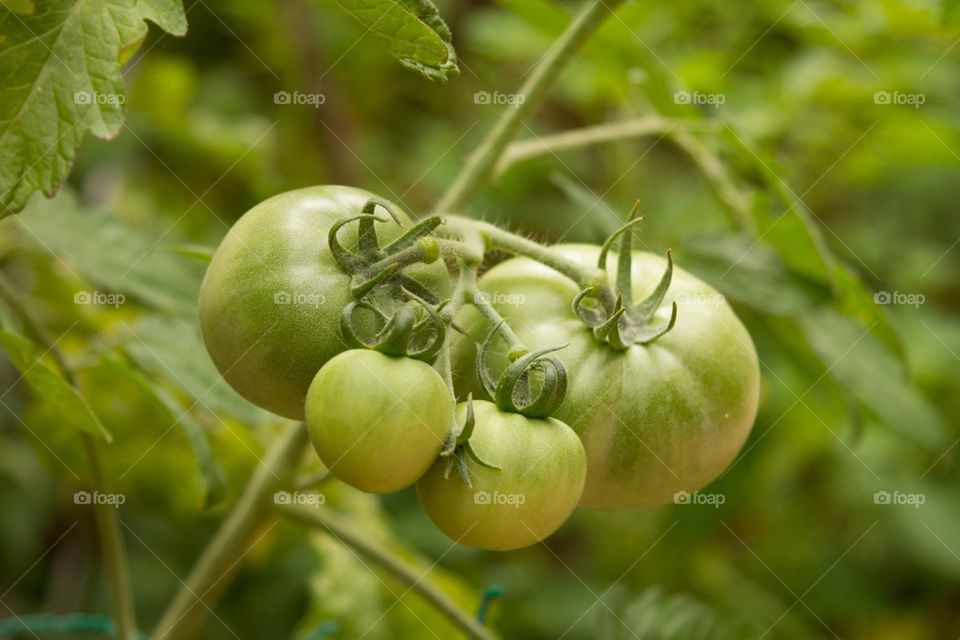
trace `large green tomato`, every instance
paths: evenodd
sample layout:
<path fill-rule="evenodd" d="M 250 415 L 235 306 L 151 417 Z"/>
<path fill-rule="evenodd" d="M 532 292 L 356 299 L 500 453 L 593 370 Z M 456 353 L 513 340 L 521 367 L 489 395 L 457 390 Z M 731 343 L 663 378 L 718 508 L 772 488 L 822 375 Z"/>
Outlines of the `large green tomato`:
<path fill-rule="evenodd" d="M 306 401 L 306 422 L 312 442 L 321 459 L 335 477 L 363 491 L 382 493 L 397 491 L 416 482 L 438 457 L 452 426 L 453 398 L 441 376 L 427 363 L 403 357 L 391 357 L 373 350 L 357 349 L 338 354 L 321 368 L 309 388 Z"/>
<path fill-rule="evenodd" d="M 417 492 L 422 505 L 433 522 L 452 539 L 461 544 L 492 550 L 509 550 L 534 544 L 552 534 L 565 522 L 577 505 L 586 478 L 587 464 L 583 446 L 573 431 L 561 421 L 554 419 L 532 419 L 519 414 L 503 412 L 491 402 L 475 401 L 475 424 L 470 443 L 479 458 L 501 469 L 486 468 L 467 457 L 472 488 L 455 472 L 447 474 L 447 460 L 439 458 L 417 484 Z M 457 409 L 457 418 L 462 424 L 466 417 L 466 405 L 462 402 Z"/>
<path fill-rule="evenodd" d="M 570 344 L 554 354 L 566 365 L 569 381 L 566 398 L 554 416 L 570 425 L 580 436 L 587 451 L 588 475 L 581 505 L 601 509 L 622 509 L 670 502 L 679 491 L 695 491 L 710 482 L 729 466 L 747 438 L 757 412 L 760 380 L 757 354 L 747 331 L 721 295 L 697 278 L 677 268 L 657 318 L 665 323 L 669 317 L 671 299 L 678 303 L 678 317 L 672 330 L 648 345 L 632 345 L 620 352 L 595 338 L 571 307 L 579 289 L 573 282 L 548 267 L 527 258 L 514 258 L 495 266 L 479 280 L 480 287 L 524 343 L 531 349 Z M 631 271 L 633 300 L 643 300 L 655 288 L 665 270 L 666 259 L 647 253 L 634 251 Z M 475 347 L 468 339 L 457 341 L 453 351 L 463 390 L 481 393 L 474 376 Z M 463 308 L 456 321 L 476 340 L 481 340 L 489 326 L 473 308 Z M 556 250 L 586 265 L 596 265 L 600 248 L 587 245 L 560 245 Z M 610 283 L 615 283 L 617 258 L 610 255 Z"/>
<path fill-rule="evenodd" d="M 203 339 L 214 362 L 226 381 L 245 398 L 268 410 L 293 419 L 303 419 L 306 392 L 317 371 L 332 357 L 348 348 L 338 328 L 342 308 L 351 301 L 350 275 L 344 272 L 331 254 L 327 238 L 330 227 L 337 221 L 360 214 L 365 203 L 375 195 L 359 189 L 337 186 L 316 186 L 283 193 L 263 201 L 244 214 L 228 232 L 213 257 L 202 284 L 199 309 Z M 404 272 L 442 297 L 449 289 L 448 276 L 442 262 L 407 267 Z M 376 225 L 382 241 L 394 240 L 404 230 L 392 222 Z M 352 250 L 356 244 L 356 225 L 349 225 L 340 232 L 345 246 Z M 411 219 L 397 207 L 393 209 L 407 228 Z"/>

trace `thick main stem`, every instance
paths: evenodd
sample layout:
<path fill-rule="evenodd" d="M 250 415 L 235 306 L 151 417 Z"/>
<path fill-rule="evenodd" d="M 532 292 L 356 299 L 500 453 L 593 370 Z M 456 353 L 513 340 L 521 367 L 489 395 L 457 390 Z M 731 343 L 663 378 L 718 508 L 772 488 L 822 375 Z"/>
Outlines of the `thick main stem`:
<path fill-rule="evenodd" d="M 463 209 L 468 201 L 490 179 L 501 155 L 524 120 L 538 109 L 559 73 L 581 46 L 623 0 L 589 0 L 567 29 L 539 61 L 519 90 L 516 105 L 505 108 L 495 124 L 468 159 L 463 169 L 437 205 L 437 211 L 457 211 Z"/>
<path fill-rule="evenodd" d="M 344 519 L 323 507 L 304 507 L 292 505 L 281 505 L 280 508 L 284 514 L 299 522 L 326 530 L 342 543 L 348 546 L 386 570 L 411 590 L 415 591 L 434 606 L 469 637 L 474 640 L 495 640 L 495 636 L 442 591 L 424 579 L 421 573 L 357 531 Z"/>
<path fill-rule="evenodd" d="M 517 235 L 486 222 L 449 214 L 445 229 L 469 239 L 479 238 L 487 250 L 500 250 L 516 255 L 528 257 L 544 264 L 573 280 L 581 288 L 593 287 L 602 301 L 612 305 L 616 298 L 609 286 L 606 273 L 599 268 L 586 266 L 542 244 Z"/>
<path fill-rule="evenodd" d="M 251 477 L 240 498 L 196 563 L 180 589 L 163 614 L 151 636 L 151 640 L 191 637 L 222 590 L 219 586 L 226 583 L 225 576 L 237 565 L 237 559 L 245 555 L 257 529 L 271 511 L 273 492 L 288 483 L 307 445 L 307 430 L 302 422 L 289 427 L 273 444 Z"/>

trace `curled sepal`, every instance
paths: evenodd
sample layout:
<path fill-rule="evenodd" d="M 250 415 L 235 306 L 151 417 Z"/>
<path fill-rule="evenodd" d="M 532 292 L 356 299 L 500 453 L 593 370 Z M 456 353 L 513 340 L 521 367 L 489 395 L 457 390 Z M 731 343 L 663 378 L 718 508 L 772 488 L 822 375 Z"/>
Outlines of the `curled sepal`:
<path fill-rule="evenodd" d="M 650 344 L 670 331 L 675 325 L 678 312 L 677 302 L 673 302 L 669 321 L 665 324 L 658 327 L 647 325 L 634 329 L 633 342 L 643 345 Z"/>
<path fill-rule="evenodd" d="M 649 322 L 658 308 L 659 308 L 670 286 L 672 280 L 673 266 L 671 251 L 669 249 L 666 251 L 667 265 L 659 283 L 652 293 L 643 301 L 632 307 L 629 312 L 630 318 L 636 323 L 641 325 Z"/>
<path fill-rule="evenodd" d="M 467 402 L 466 417 L 463 425 L 456 425 L 448 438 L 440 455 L 447 458 L 444 477 L 448 479 L 452 470 L 456 468 L 459 476 L 467 486 L 473 488 L 469 473 L 468 458 L 485 468 L 498 471 L 502 468 L 483 459 L 470 444 L 470 439 L 473 433 L 476 421 L 473 405 L 472 394 L 468 394 Z"/>
<path fill-rule="evenodd" d="M 333 256 L 343 269 L 349 272 L 355 272 L 365 266 L 370 260 L 378 257 L 378 248 L 374 226 L 375 222 L 385 223 L 389 220 L 370 213 L 363 213 L 337 221 L 331 226 L 328 232 L 328 245 Z M 338 236 L 340 229 L 349 224 L 360 220 L 360 229 L 358 233 L 358 247 L 359 253 L 352 252 L 345 248 L 340 241 Z M 370 236 L 373 243 L 372 253 L 371 254 Z"/>
<path fill-rule="evenodd" d="M 623 303 L 622 295 L 618 294 L 613 313 L 601 324 L 593 328 L 594 336 L 598 339 L 606 342 L 613 348 L 617 350 L 625 350 L 629 345 L 631 341 L 629 337 L 625 338 L 622 331 L 621 320 L 627 310 Z"/>
<path fill-rule="evenodd" d="M 593 287 L 586 287 L 577 294 L 572 303 L 573 309 L 575 313 L 587 326 L 592 328 L 603 324 L 607 317 L 607 313 L 603 306 L 601 301 L 598 296 L 597 290 Z"/>
<path fill-rule="evenodd" d="M 511 363 L 500 377 L 492 395 L 497 405 L 503 410 L 522 414 L 531 418 L 547 418 L 563 403 L 567 387 L 567 375 L 564 365 L 555 357 L 550 354 L 568 346 L 563 345 L 530 352 Z M 538 385 L 531 384 L 530 376 L 535 373 L 543 376 Z M 534 387 L 538 387 L 537 392 L 533 392 Z"/>
<path fill-rule="evenodd" d="M 375 307 L 363 301 L 346 304 L 341 316 L 340 327 L 345 339 L 352 347 L 374 349 L 389 355 L 407 357 L 429 362 L 434 359 L 442 346 L 446 333 L 446 325 L 441 317 L 427 305 L 417 301 L 408 302 L 402 305 L 389 318 Z M 372 310 L 385 324 L 371 339 L 364 339 L 354 326 L 353 317 L 357 308 Z M 428 318 L 421 319 L 422 309 L 426 311 Z"/>
<path fill-rule="evenodd" d="M 505 321 L 501 319 L 496 325 L 491 328 L 484 340 L 478 348 L 476 363 L 478 379 L 489 397 L 495 397 L 497 384 L 486 365 L 486 357 L 495 336 L 498 332 Z"/>
<path fill-rule="evenodd" d="M 353 276 L 351 284 L 351 294 L 354 299 L 358 300 L 362 298 L 377 286 L 401 270 L 402 265 L 398 263 L 394 263 L 385 266 L 371 276 L 366 276 L 359 274 Z"/>
<path fill-rule="evenodd" d="M 630 238 L 630 245 L 625 248 L 628 253 L 632 246 L 632 235 L 631 231 L 633 226 L 643 221 L 643 217 L 635 217 L 617 229 L 606 239 L 601 248 L 600 254 L 598 258 L 598 267 L 606 271 L 606 263 L 608 254 L 616 241 L 623 234 L 625 239 Z"/>

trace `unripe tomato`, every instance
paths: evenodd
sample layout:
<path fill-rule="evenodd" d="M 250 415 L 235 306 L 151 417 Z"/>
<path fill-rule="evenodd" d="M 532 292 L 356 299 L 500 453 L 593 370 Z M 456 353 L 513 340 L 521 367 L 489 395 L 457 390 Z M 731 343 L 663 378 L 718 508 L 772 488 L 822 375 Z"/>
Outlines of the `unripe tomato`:
<path fill-rule="evenodd" d="M 309 388 L 306 403 L 306 422 L 312 442 L 321 459 L 335 477 L 363 491 L 381 493 L 397 491 L 416 482 L 437 458 L 452 426 L 453 399 L 442 377 L 426 363 L 408 358 L 388 356 L 372 350 L 357 349 L 344 352 L 334 357 L 321 368 Z"/>
<path fill-rule="evenodd" d="M 664 307 L 657 312 L 659 322 L 665 323 L 670 315 L 669 301 L 676 300 L 679 310 L 674 328 L 648 345 L 632 345 L 621 352 L 596 339 L 571 307 L 579 289 L 572 281 L 537 261 L 516 257 L 494 267 L 479 280 L 479 286 L 524 343 L 532 349 L 570 343 L 555 354 L 566 366 L 569 384 L 565 400 L 554 416 L 570 425 L 580 435 L 587 452 L 588 476 L 581 504 L 591 508 L 620 509 L 670 502 L 678 491 L 695 491 L 711 481 L 730 465 L 749 434 L 757 412 L 759 391 L 759 363 L 750 336 L 723 297 L 705 283 L 680 269 L 675 269 Z M 656 287 L 666 266 L 664 258 L 643 252 L 633 252 L 632 273 L 633 300 L 642 300 Z M 476 350 L 470 340 L 460 338 L 452 352 L 463 390 L 483 394 L 472 375 Z M 456 320 L 477 342 L 489 328 L 474 308 L 463 308 Z M 587 245 L 561 245 L 555 249 L 585 265 L 596 265 L 600 248 Z M 617 257 L 610 255 L 610 282 L 615 284 Z"/>
<path fill-rule="evenodd" d="M 439 458 L 417 484 L 417 492 L 422 506 L 438 528 L 460 544 L 491 550 L 508 550 L 534 544 L 555 532 L 568 518 L 578 503 L 586 476 L 586 459 L 583 447 L 577 436 L 566 424 L 553 418 L 534 419 L 515 413 L 504 412 L 491 402 L 474 401 L 475 424 L 470 443 L 479 458 L 501 469 L 486 468 L 467 458 L 472 488 L 456 473 L 446 474 L 446 460 Z M 457 420 L 462 423 L 466 416 L 466 405 L 462 402 L 457 409 Z"/>
<path fill-rule="evenodd" d="M 331 358 L 348 348 L 339 331 L 341 309 L 351 301 L 350 277 L 335 260 L 328 246 L 328 230 L 337 221 L 360 214 L 364 205 L 375 195 L 360 189 L 338 186 L 316 186 L 283 193 L 265 200 L 244 214 L 226 235 L 212 259 L 201 287 L 199 310 L 204 341 L 216 366 L 230 385 L 246 399 L 273 412 L 294 419 L 303 419 L 306 392 L 318 370 Z M 442 263 L 409 266 L 403 271 L 441 297 L 449 290 L 449 277 Z M 403 229 L 392 222 L 376 225 L 384 244 L 400 235 Z M 345 246 L 352 249 L 356 244 L 356 225 L 349 225 L 340 232 Z M 405 228 L 411 226 L 409 217 L 397 207 L 393 209 Z"/>

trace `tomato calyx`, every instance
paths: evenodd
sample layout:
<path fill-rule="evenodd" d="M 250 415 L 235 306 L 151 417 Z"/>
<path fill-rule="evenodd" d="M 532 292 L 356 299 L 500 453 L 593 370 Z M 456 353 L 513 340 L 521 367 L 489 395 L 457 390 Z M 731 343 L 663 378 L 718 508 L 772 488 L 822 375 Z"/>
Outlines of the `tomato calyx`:
<path fill-rule="evenodd" d="M 340 323 L 341 332 L 351 347 L 374 349 L 388 355 L 411 358 L 431 363 L 442 348 L 446 335 L 447 322 L 440 313 L 448 301 L 443 302 L 435 308 L 414 293 L 401 289 L 411 299 L 401 304 L 391 315 L 384 313 L 374 302 L 367 298 L 352 302 L 345 306 L 341 314 Z M 360 309 L 369 312 L 380 327 L 372 337 L 366 338 L 361 335 L 361 329 L 355 325 L 355 313 Z"/>
<path fill-rule="evenodd" d="M 444 471 L 444 477 L 448 479 L 451 473 L 455 468 L 461 480 L 469 487 L 473 488 L 469 473 L 468 458 L 485 468 L 500 471 L 501 467 L 495 465 L 483 459 L 473 448 L 470 443 L 470 439 L 473 433 L 476 422 L 472 394 L 469 394 L 466 401 L 467 407 L 463 426 L 456 425 L 445 443 L 440 456 L 446 459 L 446 465 Z"/>
<path fill-rule="evenodd" d="M 673 265 L 670 249 L 666 251 L 667 265 L 657 286 L 651 294 L 641 302 L 634 304 L 632 300 L 632 241 L 633 227 L 642 221 L 642 217 L 637 216 L 639 206 L 635 206 L 629 221 L 614 232 L 603 244 L 598 260 L 598 268 L 606 271 L 608 254 L 616 241 L 620 240 L 617 269 L 616 298 L 612 305 L 605 299 L 599 287 L 591 286 L 585 287 L 572 301 L 574 312 L 593 332 L 595 338 L 616 350 L 626 350 L 632 345 L 648 345 L 669 332 L 675 325 L 678 310 L 676 302 L 672 302 L 670 318 L 665 322 L 656 322 L 656 313 L 662 304 L 672 279 Z"/>
<path fill-rule="evenodd" d="M 391 220 L 398 225 L 403 225 L 389 203 L 378 198 L 371 198 L 365 204 L 360 214 L 337 221 L 328 231 L 328 245 L 333 256 L 342 269 L 352 276 L 351 294 L 357 301 L 381 285 L 396 287 L 401 286 L 433 304 L 438 300 L 433 293 L 412 278 L 402 273 L 403 268 L 415 263 L 431 264 L 440 257 L 440 246 L 436 238 L 430 235 L 444 220 L 438 216 L 432 216 L 419 222 L 393 241 L 382 247 L 376 233 L 375 223 L 386 223 Z M 358 222 L 357 251 L 349 251 L 340 241 L 338 235 L 343 226 Z M 378 206 L 389 213 L 390 219 L 375 215 Z"/>
<path fill-rule="evenodd" d="M 530 418 L 546 418 L 559 408 L 565 396 L 568 384 L 565 366 L 552 353 L 565 348 L 568 344 L 531 351 L 512 349 L 508 356 L 510 362 L 504 371 L 495 379 L 487 364 L 487 356 L 492 347 L 493 338 L 505 323 L 502 319 L 490 331 L 478 350 L 477 361 L 477 375 L 487 393 L 501 410 L 520 414 Z"/>

